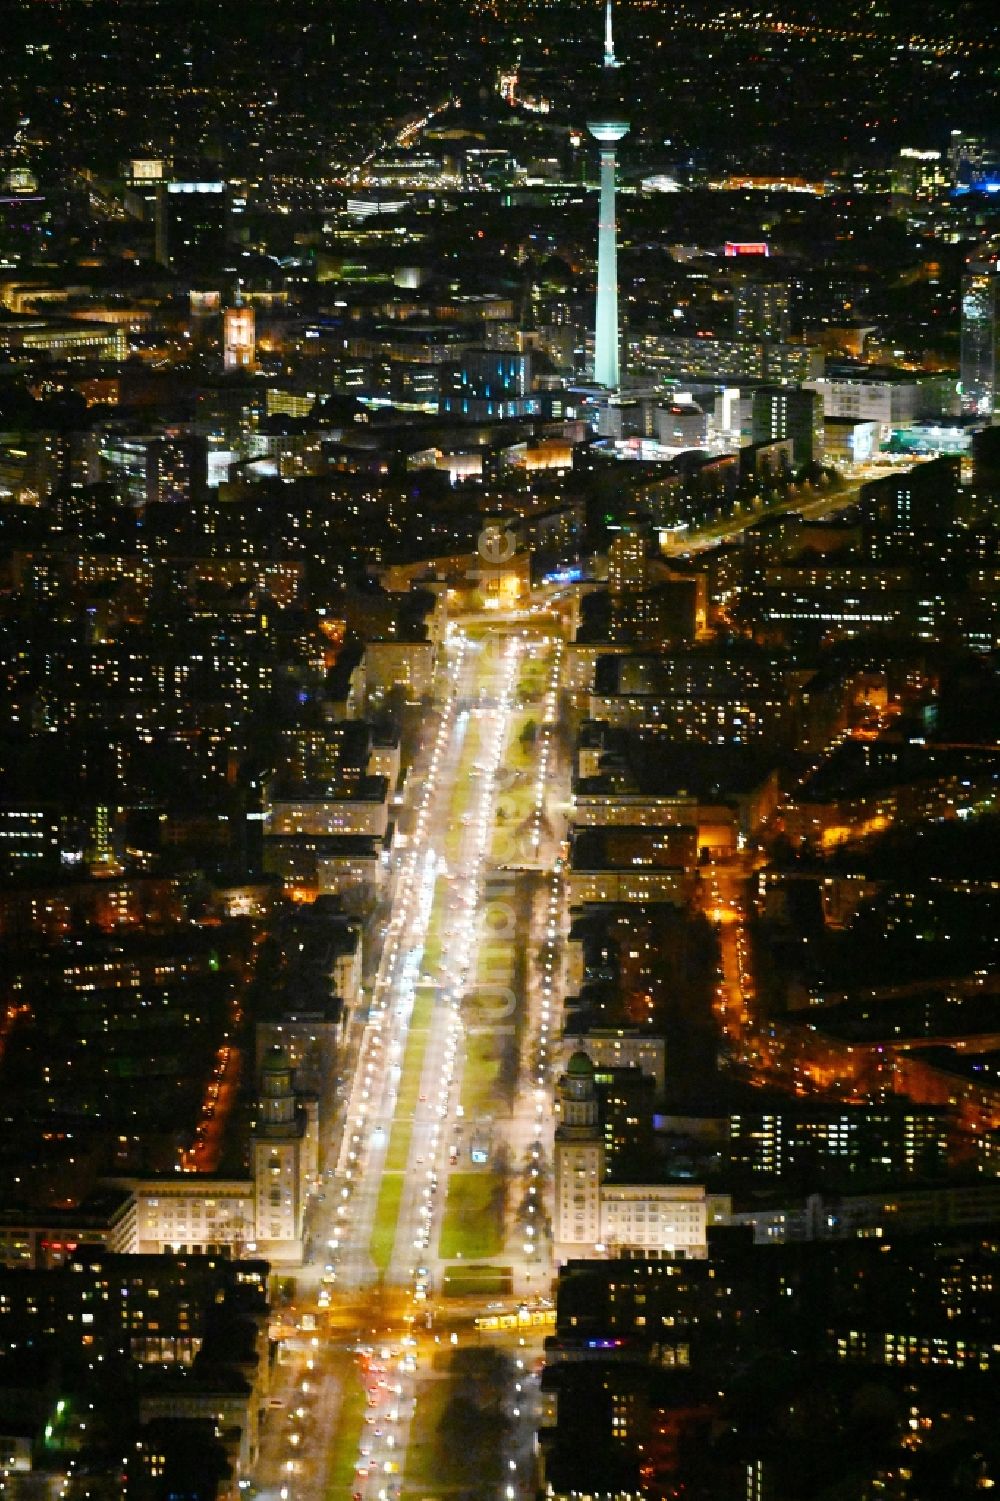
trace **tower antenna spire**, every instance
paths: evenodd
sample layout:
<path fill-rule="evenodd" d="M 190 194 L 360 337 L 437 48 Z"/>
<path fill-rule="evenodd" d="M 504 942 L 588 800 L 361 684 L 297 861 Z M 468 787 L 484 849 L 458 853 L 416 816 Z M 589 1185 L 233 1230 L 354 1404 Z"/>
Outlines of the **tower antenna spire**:
<path fill-rule="evenodd" d="M 614 50 L 613 27 L 613 0 L 606 0 L 605 7 L 605 25 L 604 64 L 605 68 L 614 68 L 618 66 Z"/>

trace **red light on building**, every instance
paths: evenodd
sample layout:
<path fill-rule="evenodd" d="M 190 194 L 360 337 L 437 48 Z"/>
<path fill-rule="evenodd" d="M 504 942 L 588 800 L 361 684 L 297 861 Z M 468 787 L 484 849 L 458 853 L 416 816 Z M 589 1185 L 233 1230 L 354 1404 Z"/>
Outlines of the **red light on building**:
<path fill-rule="evenodd" d="M 724 253 L 726 257 L 751 256 L 769 256 L 769 246 L 767 242 L 738 242 L 726 241 L 724 247 Z"/>

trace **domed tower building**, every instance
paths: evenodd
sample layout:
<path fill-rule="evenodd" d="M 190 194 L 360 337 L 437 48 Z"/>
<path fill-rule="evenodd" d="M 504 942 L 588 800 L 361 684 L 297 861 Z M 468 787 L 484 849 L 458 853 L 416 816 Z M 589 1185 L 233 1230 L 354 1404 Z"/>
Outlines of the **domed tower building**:
<path fill-rule="evenodd" d="M 594 1254 L 601 1239 L 601 1187 L 605 1174 L 605 1151 L 599 1116 L 599 1101 L 593 1062 L 585 1052 L 577 1051 L 570 1058 L 557 1084 L 557 1122 L 554 1145 L 554 1185 L 555 1189 L 554 1252 L 557 1262 Z"/>
<path fill-rule="evenodd" d="M 654 1173 L 643 1182 L 615 1175 L 613 1160 L 607 1156 L 604 1088 L 613 1078 L 606 1068 L 598 1070 L 590 1056 L 582 1050 L 573 1053 L 557 1083 L 554 1147 L 554 1179 L 553 1254 L 558 1265 L 572 1259 L 612 1256 L 673 1259 L 704 1258 L 707 1253 L 707 1205 L 704 1185 L 668 1182 Z"/>
<path fill-rule="evenodd" d="M 303 1251 L 303 1223 L 309 1175 L 306 1115 L 293 1088 L 294 1070 L 285 1048 L 273 1046 L 263 1060 L 257 1120 L 252 1135 L 252 1156 L 257 1252 L 272 1262 L 301 1262 Z"/>

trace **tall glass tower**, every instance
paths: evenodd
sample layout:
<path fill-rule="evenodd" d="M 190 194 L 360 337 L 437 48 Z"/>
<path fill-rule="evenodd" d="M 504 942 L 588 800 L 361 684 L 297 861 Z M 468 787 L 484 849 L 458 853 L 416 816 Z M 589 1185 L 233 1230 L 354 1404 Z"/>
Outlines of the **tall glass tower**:
<path fill-rule="evenodd" d="M 975 259 L 968 266 L 962 284 L 962 310 L 960 368 L 962 409 L 965 414 L 995 422 L 1000 416 L 1000 265 L 995 259 Z"/>
<path fill-rule="evenodd" d="M 628 133 L 629 123 L 617 112 L 604 114 L 588 122 L 587 128 L 600 145 L 600 199 L 598 241 L 598 279 L 596 308 L 594 378 L 596 383 L 612 391 L 619 389 L 620 379 L 616 203 L 616 144 Z M 606 74 L 618 66 L 614 51 L 611 10 L 611 0 L 606 0 L 604 67 Z"/>

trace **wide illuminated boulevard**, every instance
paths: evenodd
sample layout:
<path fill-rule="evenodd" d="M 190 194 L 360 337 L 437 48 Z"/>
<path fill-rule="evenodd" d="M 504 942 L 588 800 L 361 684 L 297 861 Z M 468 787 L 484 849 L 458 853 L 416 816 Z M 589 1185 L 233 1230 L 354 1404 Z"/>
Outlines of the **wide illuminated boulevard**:
<path fill-rule="evenodd" d="M 348 1049 L 338 1115 L 327 1143 L 324 1179 L 310 1210 L 307 1265 L 290 1279 L 278 1307 L 279 1365 L 265 1417 L 255 1489 L 275 1501 L 366 1501 L 472 1495 L 509 1501 L 534 1491 L 530 1441 L 536 1421 L 537 1366 L 549 1313 L 548 1167 L 551 1144 L 551 1026 L 559 982 L 555 956 L 564 918 L 559 866 L 567 812 L 568 770 L 559 733 L 563 622 L 537 607 L 516 615 L 466 617 L 449 628 L 398 826 L 388 915 L 378 932 L 379 962 Z"/>

